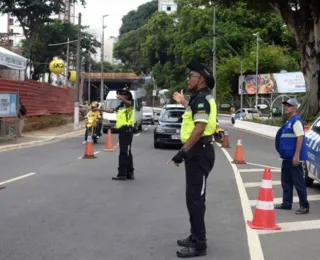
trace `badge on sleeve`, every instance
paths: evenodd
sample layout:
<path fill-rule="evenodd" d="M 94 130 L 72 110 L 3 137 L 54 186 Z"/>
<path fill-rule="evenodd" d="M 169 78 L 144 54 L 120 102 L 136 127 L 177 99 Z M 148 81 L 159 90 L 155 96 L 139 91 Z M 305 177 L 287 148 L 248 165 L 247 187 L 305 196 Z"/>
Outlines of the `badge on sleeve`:
<path fill-rule="evenodd" d="M 204 104 L 203 103 L 199 103 L 201 104 L 198 104 L 197 108 L 204 108 Z"/>

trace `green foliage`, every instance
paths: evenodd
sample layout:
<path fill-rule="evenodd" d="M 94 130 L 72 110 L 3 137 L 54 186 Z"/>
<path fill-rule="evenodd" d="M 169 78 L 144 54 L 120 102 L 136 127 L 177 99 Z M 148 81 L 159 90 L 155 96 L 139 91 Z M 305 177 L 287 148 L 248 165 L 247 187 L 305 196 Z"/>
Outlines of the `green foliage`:
<path fill-rule="evenodd" d="M 131 11 L 126 15 L 122 18 L 122 25 L 120 28 L 120 36 L 126 33 L 137 29 L 147 23 L 149 18 L 157 11 L 158 7 L 158 2 L 157 0 L 153 0 L 151 1 L 146 3 L 142 5 L 140 5 L 136 11 L 134 10 Z"/>
<path fill-rule="evenodd" d="M 31 50 L 31 59 L 35 67 L 35 72 L 38 73 L 48 72 L 48 63 L 52 60 L 54 56 L 60 56 L 62 59 L 67 60 L 67 45 L 48 46 L 51 44 L 64 42 L 67 42 L 68 37 L 70 41 L 77 40 L 78 26 L 67 22 L 63 22 L 60 20 L 55 20 L 51 22 L 43 25 L 39 28 L 37 33 L 38 35 L 33 44 Z M 96 53 L 95 48 L 101 47 L 101 44 L 97 41 L 93 35 L 84 31 L 86 27 L 82 26 L 81 38 L 82 36 L 81 45 L 82 55 L 85 56 Z M 77 45 L 77 41 L 69 44 L 69 49 L 71 56 L 75 57 Z M 23 55 L 27 55 L 29 50 L 28 40 L 22 40 L 22 49 Z"/>

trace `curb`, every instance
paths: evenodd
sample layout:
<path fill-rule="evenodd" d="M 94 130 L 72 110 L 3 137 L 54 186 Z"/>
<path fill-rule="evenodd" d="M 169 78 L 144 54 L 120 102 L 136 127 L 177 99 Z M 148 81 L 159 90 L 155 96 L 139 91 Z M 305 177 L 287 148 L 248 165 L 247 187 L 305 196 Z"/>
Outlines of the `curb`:
<path fill-rule="evenodd" d="M 70 137 L 75 137 L 83 133 L 84 128 L 76 131 L 52 137 L 46 138 L 46 139 L 28 142 L 17 144 L 6 145 L 1 147 L 0 148 L 0 152 L 15 150 L 24 148 L 38 146 L 50 143 L 52 143 L 61 139 L 67 138 Z"/>

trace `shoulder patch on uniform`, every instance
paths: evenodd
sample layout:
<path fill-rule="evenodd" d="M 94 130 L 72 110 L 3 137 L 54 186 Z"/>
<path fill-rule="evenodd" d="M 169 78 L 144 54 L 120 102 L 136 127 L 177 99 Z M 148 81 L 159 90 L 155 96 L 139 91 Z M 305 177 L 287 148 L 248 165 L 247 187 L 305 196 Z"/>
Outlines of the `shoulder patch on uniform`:
<path fill-rule="evenodd" d="M 204 108 L 204 103 L 199 103 L 197 107 L 198 108 Z"/>

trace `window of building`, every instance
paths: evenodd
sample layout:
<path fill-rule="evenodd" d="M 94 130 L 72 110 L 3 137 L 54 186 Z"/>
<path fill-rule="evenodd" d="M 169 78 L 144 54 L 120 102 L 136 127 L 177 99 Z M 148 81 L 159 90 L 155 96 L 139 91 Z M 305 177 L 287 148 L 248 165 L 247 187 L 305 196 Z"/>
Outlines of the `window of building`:
<path fill-rule="evenodd" d="M 9 43 L 10 47 L 13 47 L 13 40 L 9 40 Z"/>
<path fill-rule="evenodd" d="M 13 34 L 14 32 L 14 30 L 12 29 L 10 29 L 10 33 Z"/>
<path fill-rule="evenodd" d="M 171 6 L 167 6 L 167 11 L 171 11 Z"/>
<path fill-rule="evenodd" d="M 12 18 L 9 19 L 9 24 L 12 25 L 14 25 L 14 19 Z"/>

